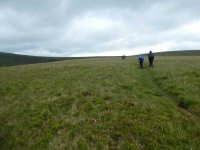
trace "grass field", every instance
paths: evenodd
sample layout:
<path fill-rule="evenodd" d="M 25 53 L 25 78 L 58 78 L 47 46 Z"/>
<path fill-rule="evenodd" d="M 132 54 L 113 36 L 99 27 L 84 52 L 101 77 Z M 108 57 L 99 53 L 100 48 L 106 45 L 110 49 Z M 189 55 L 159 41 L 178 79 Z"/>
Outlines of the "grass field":
<path fill-rule="evenodd" d="M 139 69 L 136 57 L 130 57 L 125 60 L 118 58 L 102 58 L 78 60 L 72 60 L 30 65 L 25 65 L 0 68 L 0 149 L 4 150 L 20 149 L 18 150 L 37 149 L 53 149 L 51 150 L 74 149 L 118 149 L 122 150 L 135 149 L 186 149 L 195 150 L 200 149 L 200 85 L 200 57 L 191 56 L 175 57 L 161 56 L 155 58 L 155 68 L 149 68 L 146 59 L 144 69 Z"/>

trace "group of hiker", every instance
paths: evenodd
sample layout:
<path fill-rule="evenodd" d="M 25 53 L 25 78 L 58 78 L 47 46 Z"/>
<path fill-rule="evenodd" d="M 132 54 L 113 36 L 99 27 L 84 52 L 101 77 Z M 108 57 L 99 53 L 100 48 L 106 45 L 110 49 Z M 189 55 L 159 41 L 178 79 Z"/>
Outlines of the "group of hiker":
<path fill-rule="evenodd" d="M 125 59 L 127 57 L 124 55 L 122 55 L 122 59 Z"/>
<path fill-rule="evenodd" d="M 152 51 L 150 50 L 149 54 L 148 52 L 149 66 L 152 67 L 153 67 L 154 55 Z M 143 68 L 144 56 L 145 55 L 141 54 L 138 56 L 139 65 L 140 63 L 140 68 Z"/>
<path fill-rule="evenodd" d="M 153 68 L 154 55 L 152 51 L 150 49 L 150 52 L 148 54 L 149 66 Z M 144 60 L 144 56 L 145 55 L 141 54 L 139 56 L 138 54 L 138 59 L 140 68 L 142 69 L 143 67 Z M 124 55 L 122 55 L 122 59 L 125 59 L 127 57 Z"/>

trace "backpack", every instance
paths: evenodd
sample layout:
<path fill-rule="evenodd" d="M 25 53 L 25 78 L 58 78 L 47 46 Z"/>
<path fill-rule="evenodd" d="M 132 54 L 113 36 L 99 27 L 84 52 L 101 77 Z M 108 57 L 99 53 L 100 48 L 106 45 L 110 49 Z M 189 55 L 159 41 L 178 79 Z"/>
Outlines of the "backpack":
<path fill-rule="evenodd" d="M 154 58 L 154 54 L 153 53 L 149 53 L 149 58 L 152 59 Z"/>
<path fill-rule="evenodd" d="M 140 61 L 144 61 L 144 59 L 143 55 L 139 55 L 138 61 L 139 60 Z"/>

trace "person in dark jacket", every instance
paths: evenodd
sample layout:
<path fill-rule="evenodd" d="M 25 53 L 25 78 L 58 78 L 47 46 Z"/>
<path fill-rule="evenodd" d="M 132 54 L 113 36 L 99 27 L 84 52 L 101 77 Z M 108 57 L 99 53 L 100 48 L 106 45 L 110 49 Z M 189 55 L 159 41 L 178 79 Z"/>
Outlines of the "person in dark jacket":
<path fill-rule="evenodd" d="M 140 54 L 138 57 L 139 65 L 140 63 L 140 68 L 143 68 L 144 57 L 143 54 Z"/>
<path fill-rule="evenodd" d="M 153 67 L 154 55 L 150 49 L 149 55 L 148 53 L 149 65 L 151 67 Z"/>

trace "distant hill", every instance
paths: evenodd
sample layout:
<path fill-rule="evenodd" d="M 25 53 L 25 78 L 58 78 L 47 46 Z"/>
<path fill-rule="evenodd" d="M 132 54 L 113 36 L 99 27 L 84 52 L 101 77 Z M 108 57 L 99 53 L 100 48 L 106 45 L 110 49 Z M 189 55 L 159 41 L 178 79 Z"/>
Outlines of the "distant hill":
<path fill-rule="evenodd" d="M 41 63 L 57 61 L 65 60 L 80 59 L 101 58 L 114 57 L 112 56 L 99 56 L 83 57 L 49 57 L 35 56 L 23 55 L 10 53 L 0 52 L 0 67 L 7 66 L 12 66 L 21 65 L 30 64 Z"/>
<path fill-rule="evenodd" d="M 71 57 L 47 57 L 33 56 L 23 55 L 8 53 L 0 52 L 0 67 L 5 66 L 11 66 L 18 65 L 29 64 L 40 63 L 56 61 L 70 59 L 75 59 Z"/>
<path fill-rule="evenodd" d="M 174 51 L 160 52 L 155 53 L 157 57 L 158 56 L 200 56 L 200 50 L 183 50 L 179 51 Z"/>

